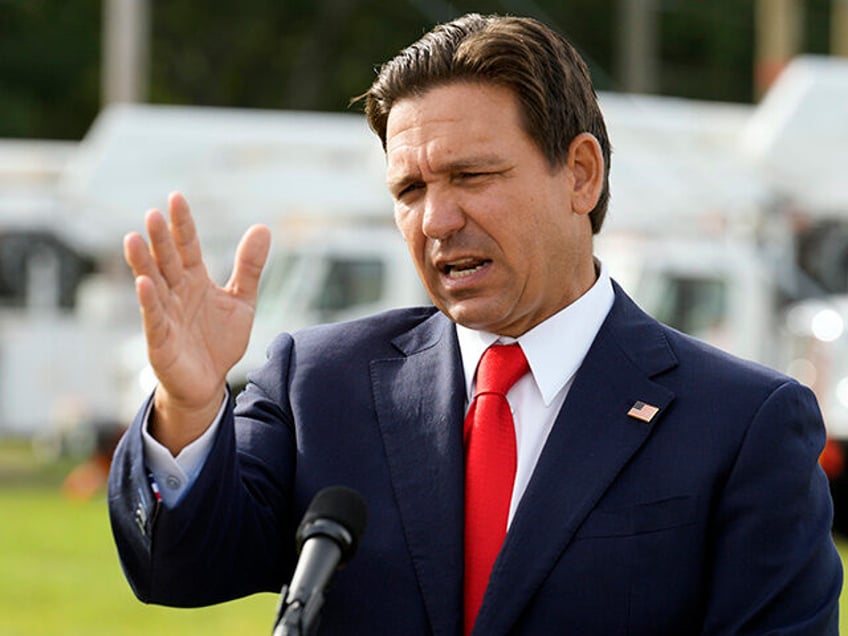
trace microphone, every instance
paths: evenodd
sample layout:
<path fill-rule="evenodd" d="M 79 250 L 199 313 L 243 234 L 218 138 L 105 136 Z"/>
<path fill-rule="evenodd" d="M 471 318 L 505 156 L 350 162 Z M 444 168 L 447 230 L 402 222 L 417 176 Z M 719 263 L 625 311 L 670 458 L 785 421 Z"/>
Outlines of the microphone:
<path fill-rule="evenodd" d="M 367 511 L 365 503 L 359 492 L 342 486 L 324 488 L 316 494 L 305 514 L 296 534 L 296 542 L 299 558 L 290 584 L 282 588 L 277 620 L 272 636 L 311 636 L 317 627 L 320 610 L 324 601 L 324 592 L 334 572 L 353 557 L 366 524 Z"/>

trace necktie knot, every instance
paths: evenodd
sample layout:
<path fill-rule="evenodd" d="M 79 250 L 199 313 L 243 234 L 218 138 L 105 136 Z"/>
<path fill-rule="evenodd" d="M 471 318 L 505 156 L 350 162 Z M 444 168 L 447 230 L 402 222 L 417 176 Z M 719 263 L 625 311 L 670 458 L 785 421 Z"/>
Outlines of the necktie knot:
<path fill-rule="evenodd" d="M 518 343 L 509 345 L 493 345 L 484 352 L 477 370 L 477 377 L 476 394 L 494 392 L 505 396 L 509 390 L 529 369 L 529 365 L 523 352 Z"/>

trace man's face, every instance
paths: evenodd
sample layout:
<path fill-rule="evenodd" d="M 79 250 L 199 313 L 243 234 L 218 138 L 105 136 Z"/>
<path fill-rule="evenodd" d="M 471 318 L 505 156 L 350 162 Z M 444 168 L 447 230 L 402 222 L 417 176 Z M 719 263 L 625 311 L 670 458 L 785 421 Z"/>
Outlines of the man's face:
<path fill-rule="evenodd" d="M 390 110 L 386 135 L 387 183 L 395 202 L 395 221 L 404 237 L 421 278 L 434 304 L 453 320 L 468 327 L 508 336 L 519 336 L 582 295 L 594 283 L 591 228 L 586 209 L 574 210 L 573 197 L 580 171 L 570 159 L 563 167 L 553 169 L 522 127 L 518 101 L 510 89 L 492 84 L 461 82 L 433 88 L 422 95 L 401 99 Z"/>

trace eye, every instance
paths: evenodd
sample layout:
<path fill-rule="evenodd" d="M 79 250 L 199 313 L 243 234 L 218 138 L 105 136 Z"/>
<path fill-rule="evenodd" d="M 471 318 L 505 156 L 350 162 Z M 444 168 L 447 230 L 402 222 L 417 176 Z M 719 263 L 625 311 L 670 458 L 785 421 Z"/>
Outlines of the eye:
<path fill-rule="evenodd" d="M 496 173 L 492 171 L 464 171 L 457 174 L 455 178 L 455 182 L 462 183 L 475 184 L 479 182 L 484 182 Z"/>
<path fill-rule="evenodd" d="M 400 189 L 396 194 L 396 198 L 400 199 L 409 194 L 417 190 L 423 189 L 424 185 L 422 182 L 411 182 L 405 186 Z"/>

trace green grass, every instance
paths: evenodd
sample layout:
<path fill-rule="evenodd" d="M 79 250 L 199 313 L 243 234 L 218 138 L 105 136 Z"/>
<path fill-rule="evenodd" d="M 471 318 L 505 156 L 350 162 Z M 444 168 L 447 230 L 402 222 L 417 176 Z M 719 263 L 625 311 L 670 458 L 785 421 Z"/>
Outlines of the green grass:
<path fill-rule="evenodd" d="M 34 456 L 30 444 L 18 441 L 1 440 L 0 445 L 0 636 L 184 636 L 194 634 L 229 636 L 233 634 L 271 634 L 279 595 L 265 594 L 207 608 L 185 610 L 144 605 L 135 598 L 122 573 L 112 539 L 104 492 L 89 501 L 71 501 L 61 493 L 61 482 L 75 462 L 41 462 Z"/>
<path fill-rule="evenodd" d="M 122 574 L 112 540 L 104 495 L 82 502 L 68 500 L 59 491 L 56 466 L 33 471 L 7 470 L 11 464 L 0 462 L 0 635 L 5 636 L 133 636 L 267 634 L 271 632 L 278 598 L 277 594 L 264 594 L 208 608 L 185 610 L 142 605 L 132 594 Z M 848 594 L 842 593 L 840 632 L 848 633 Z M 838 541 L 844 564 L 848 555 L 848 543 Z"/>
<path fill-rule="evenodd" d="M 104 498 L 86 502 L 69 501 L 55 489 L 18 487 L 0 490 L 0 573 L 0 632 L 5 636 L 74 635 L 114 635 L 263 634 L 272 632 L 277 595 L 265 594 L 209 608 L 185 610 L 144 605 L 135 599 L 121 571 L 112 541 Z"/>

